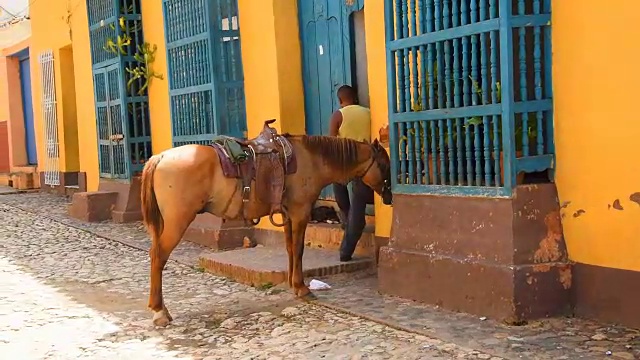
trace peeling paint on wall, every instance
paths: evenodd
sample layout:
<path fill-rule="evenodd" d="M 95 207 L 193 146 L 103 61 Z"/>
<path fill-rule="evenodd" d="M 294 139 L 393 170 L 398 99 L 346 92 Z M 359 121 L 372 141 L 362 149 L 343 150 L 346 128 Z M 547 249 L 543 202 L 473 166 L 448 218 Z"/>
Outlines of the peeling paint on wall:
<path fill-rule="evenodd" d="M 534 262 L 538 263 L 555 262 L 560 260 L 563 256 L 559 245 L 563 238 L 562 225 L 561 226 L 560 216 L 558 211 L 555 211 L 548 214 L 545 218 L 545 224 L 547 228 L 547 234 L 540 242 L 539 247 L 534 254 Z"/>
<path fill-rule="evenodd" d="M 585 213 L 586 213 L 586 211 L 582 209 L 580 209 L 576 211 L 573 215 L 574 218 L 576 218 L 580 216 Z"/>
<path fill-rule="evenodd" d="M 572 274 L 571 267 L 570 265 L 566 265 L 566 266 L 559 268 L 559 280 L 565 290 L 571 288 L 572 284 Z"/>
<path fill-rule="evenodd" d="M 640 204 L 640 192 L 637 192 L 630 195 L 629 200 L 638 204 L 639 206 Z"/>
<path fill-rule="evenodd" d="M 617 210 L 624 210 L 624 209 L 621 204 L 619 199 L 615 199 L 617 200 L 614 200 L 612 207 Z"/>

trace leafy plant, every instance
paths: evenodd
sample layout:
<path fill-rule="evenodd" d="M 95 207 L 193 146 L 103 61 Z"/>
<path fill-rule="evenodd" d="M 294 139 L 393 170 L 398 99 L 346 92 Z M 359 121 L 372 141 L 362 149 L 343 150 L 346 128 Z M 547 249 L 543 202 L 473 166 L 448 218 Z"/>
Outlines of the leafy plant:
<path fill-rule="evenodd" d="M 142 84 L 137 91 L 137 95 L 143 95 L 145 91 L 149 86 L 153 78 L 164 80 L 163 75 L 154 71 L 152 65 L 155 60 L 155 54 L 157 50 L 157 45 L 152 45 L 146 42 L 136 47 L 136 51 L 133 55 L 135 62 L 125 68 L 125 71 L 131 76 L 127 82 L 127 86 L 130 90 L 135 82 L 142 79 Z M 125 18 L 121 16 L 118 20 L 118 24 L 121 34 L 114 39 L 108 38 L 104 47 L 105 51 L 118 55 L 126 56 L 129 55 L 129 48 L 132 44 L 132 39 L 130 33 L 138 32 L 140 28 L 138 24 L 127 29 Z M 116 30 L 115 24 L 109 24 L 111 30 Z M 132 11 L 131 8 L 126 11 Z"/>
<path fill-rule="evenodd" d="M 145 79 L 142 85 L 138 90 L 138 95 L 142 95 L 149 85 L 152 78 L 157 78 L 163 81 L 163 75 L 154 71 L 150 65 L 155 61 L 155 54 L 157 50 L 157 46 L 155 45 L 151 46 L 149 43 L 145 42 L 142 46 L 138 46 L 138 52 L 134 55 L 134 59 L 141 65 L 124 69 L 132 76 L 127 83 L 128 88 L 136 81 L 140 79 Z"/>

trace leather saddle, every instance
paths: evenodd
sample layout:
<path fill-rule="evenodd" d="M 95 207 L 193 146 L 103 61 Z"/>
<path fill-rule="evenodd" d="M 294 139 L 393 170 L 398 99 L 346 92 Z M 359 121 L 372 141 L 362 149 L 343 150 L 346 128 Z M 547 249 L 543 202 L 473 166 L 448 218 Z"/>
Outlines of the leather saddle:
<path fill-rule="evenodd" d="M 270 205 L 269 219 L 274 226 L 284 226 L 288 217 L 282 203 L 282 199 L 285 189 L 286 175 L 294 174 L 297 170 L 297 164 L 296 157 L 290 142 L 287 138 L 277 133 L 277 130 L 271 127 L 276 119 L 265 120 L 263 129 L 258 136 L 252 139 L 244 139 L 229 137 L 224 137 L 225 142 L 234 142 L 242 148 L 243 156 L 233 156 L 229 150 L 230 146 L 225 146 L 220 142 L 214 142 L 212 145 L 218 154 L 225 177 L 239 179 L 242 187 L 242 198 L 245 205 L 249 201 L 251 191 L 256 191 L 256 195 L 260 202 Z M 279 224 L 273 220 L 273 214 L 281 214 L 283 218 L 283 223 Z M 243 216 L 246 221 L 250 221 L 252 225 L 256 225 L 260 219 L 247 219 L 245 215 L 245 209 L 243 205 Z M 253 179 L 255 183 L 255 189 L 251 186 Z"/>

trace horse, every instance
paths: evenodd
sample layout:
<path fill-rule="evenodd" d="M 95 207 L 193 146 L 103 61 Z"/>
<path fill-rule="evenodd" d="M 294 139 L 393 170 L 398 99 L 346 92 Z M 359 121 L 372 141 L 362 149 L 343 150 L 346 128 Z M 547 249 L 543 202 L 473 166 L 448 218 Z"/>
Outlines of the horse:
<path fill-rule="evenodd" d="M 162 289 L 162 273 L 171 253 L 180 242 L 186 230 L 197 214 L 207 212 L 226 220 L 255 219 L 273 215 L 272 210 L 253 190 L 246 200 L 239 188 L 243 188 L 238 179 L 225 176 L 219 152 L 211 145 L 190 144 L 169 149 L 153 156 L 147 161 L 143 169 L 141 195 L 143 222 L 151 236 L 150 261 L 150 292 L 148 306 L 153 313 L 153 325 L 166 326 L 173 320 L 163 300 Z M 305 300 L 315 299 L 314 295 L 304 283 L 302 262 L 305 232 L 313 207 L 323 188 L 333 183 L 346 183 L 354 178 L 359 178 L 381 196 L 384 204 L 391 204 L 392 200 L 390 185 L 390 157 L 377 139 L 372 143 L 327 136 L 277 135 L 281 144 L 285 139 L 296 159 L 297 171 L 284 176 L 284 188 L 282 192 L 282 207 L 287 210 L 283 222 L 288 258 L 288 284 L 298 298 Z M 253 189 L 263 180 L 258 176 L 250 183 Z M 236 139 L 240 143 L 247 145 L 250 141 Z M 254 154 L 256 158 L 262 155 Z"/>

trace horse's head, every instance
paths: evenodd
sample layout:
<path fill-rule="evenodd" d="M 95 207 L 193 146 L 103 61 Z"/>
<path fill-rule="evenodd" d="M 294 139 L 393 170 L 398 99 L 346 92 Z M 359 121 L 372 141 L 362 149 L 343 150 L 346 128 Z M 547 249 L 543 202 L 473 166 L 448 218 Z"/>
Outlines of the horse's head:
<path fill-rule="evenodd" d="M 362 177 L 362 181 L 368 186 L 373 189 L 376 193 L 382 197 L 382 200 L 385 205 L 391 205 L 392 203 L 391 181 L 390 164 L 390 159 L 387 152 L 376 139 L 371 145 L 372 151 L 371 163 L 367 168 Z"/>

